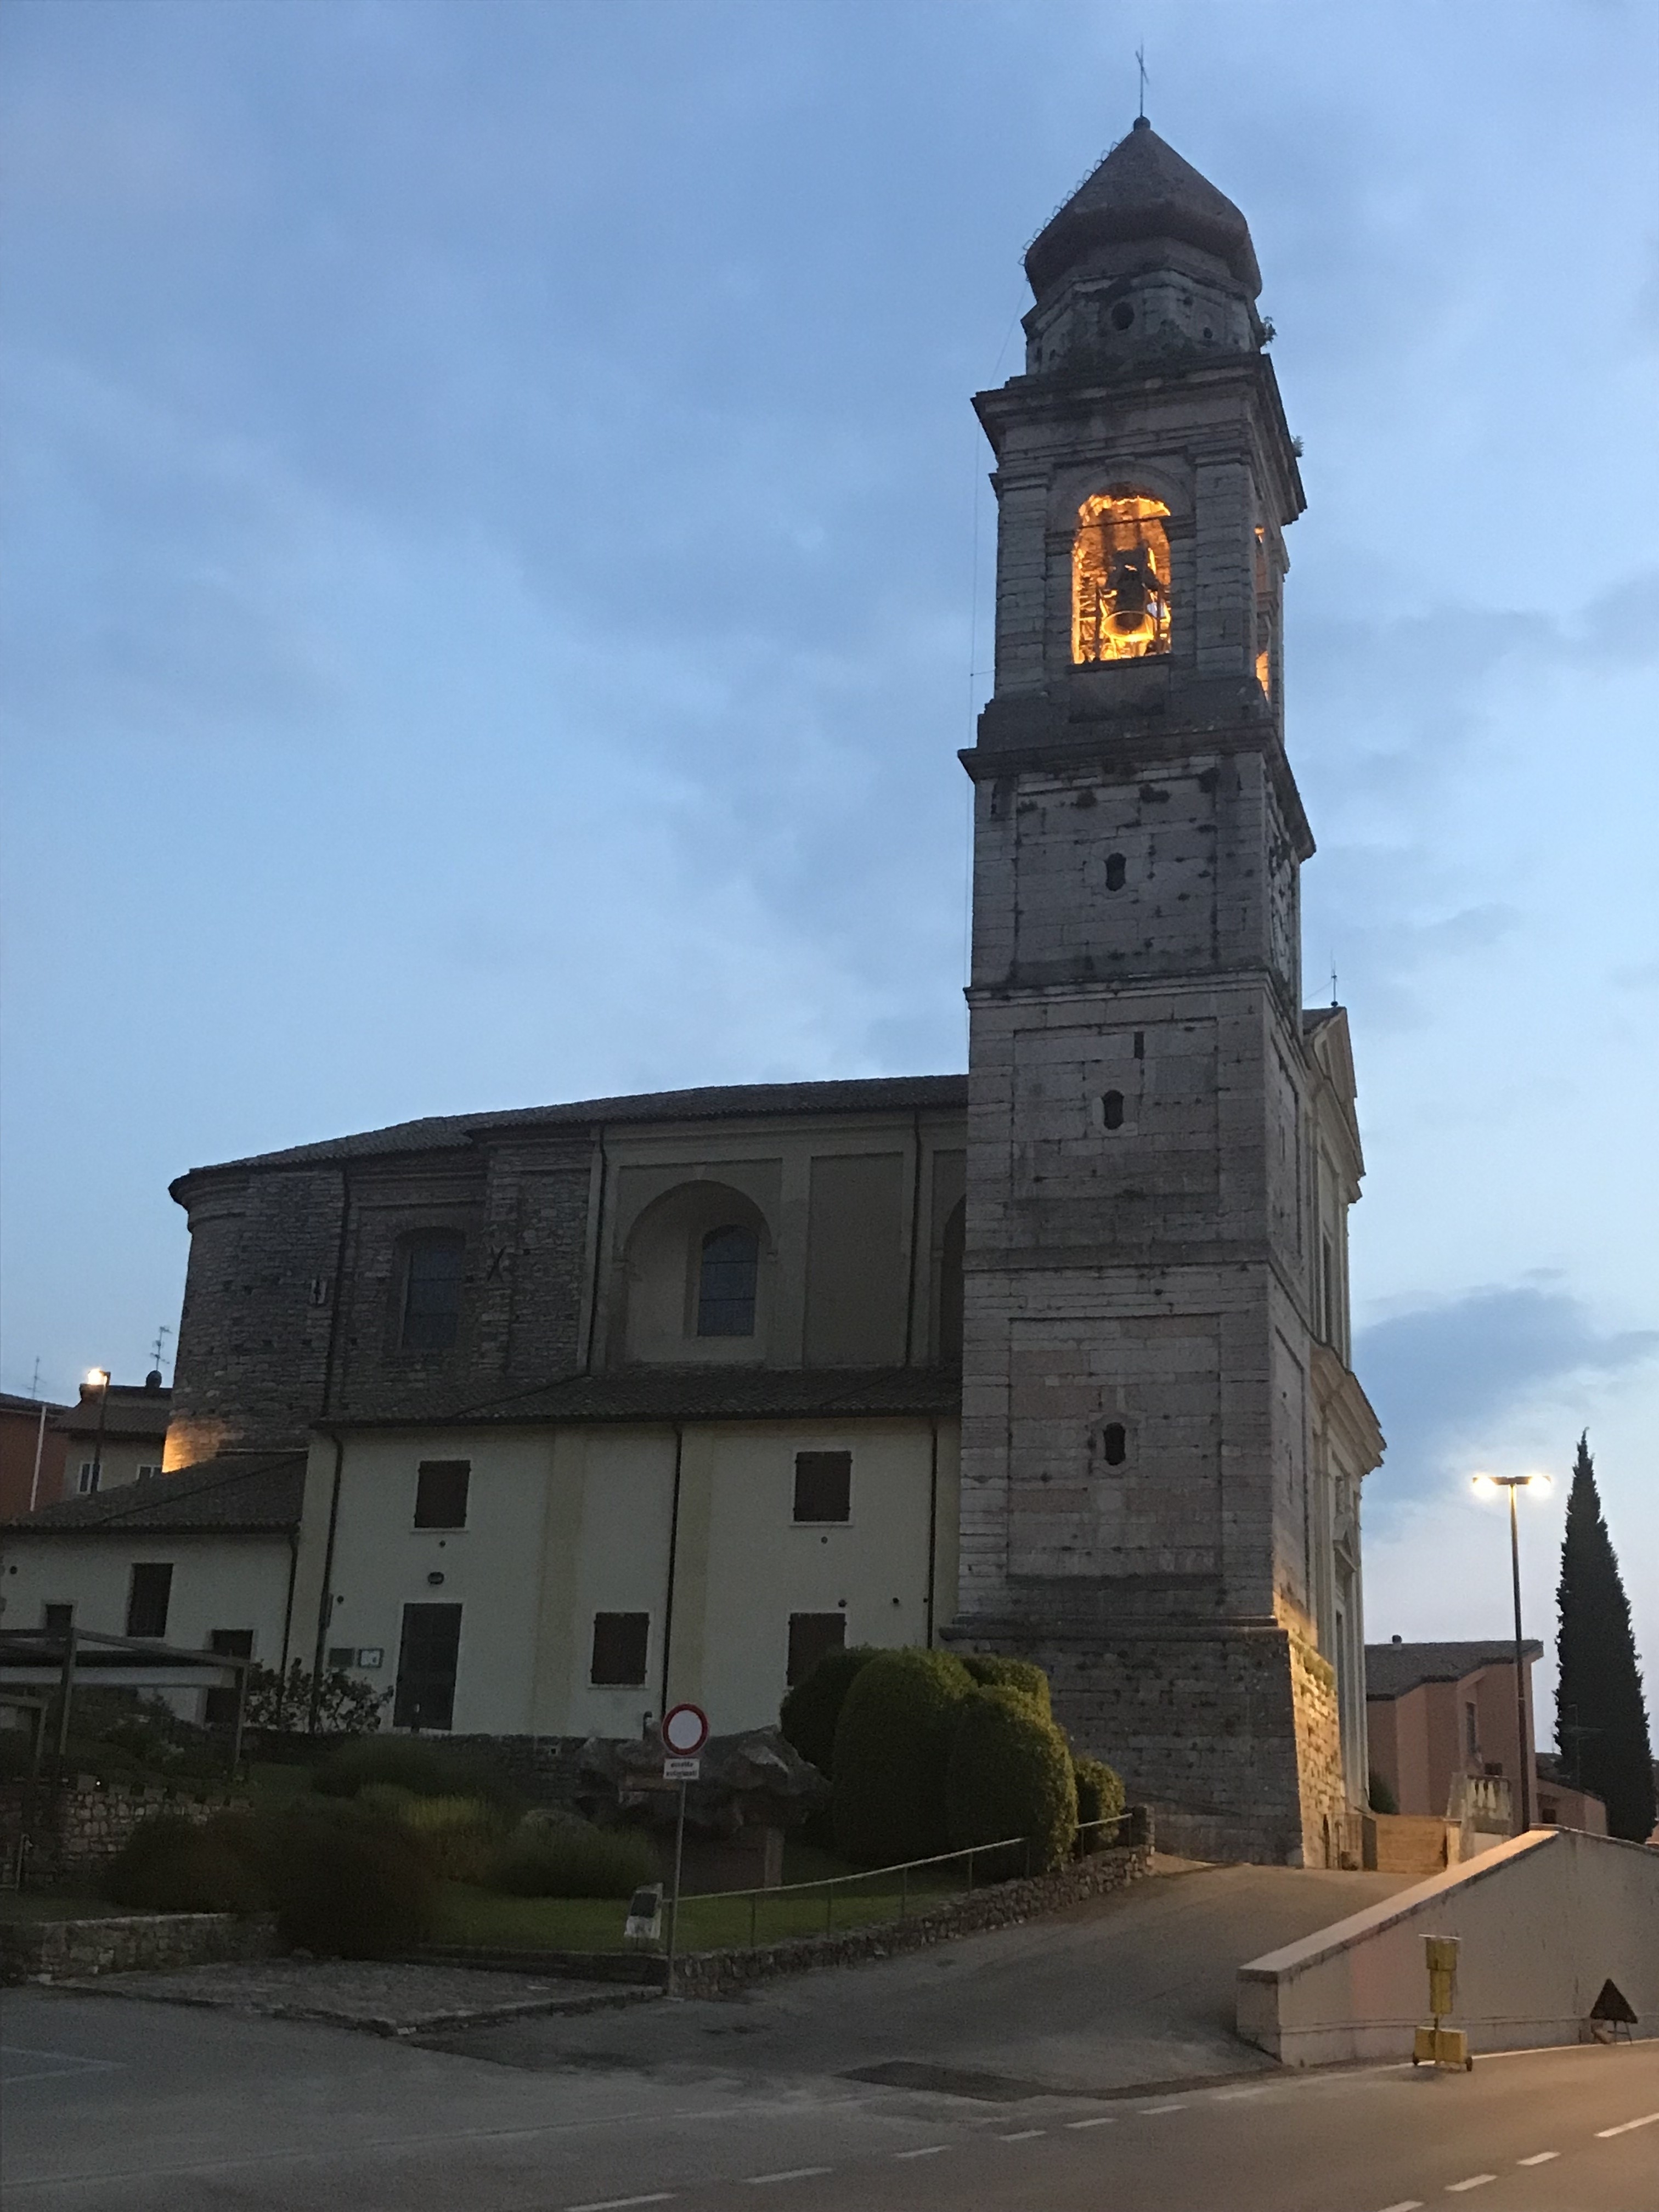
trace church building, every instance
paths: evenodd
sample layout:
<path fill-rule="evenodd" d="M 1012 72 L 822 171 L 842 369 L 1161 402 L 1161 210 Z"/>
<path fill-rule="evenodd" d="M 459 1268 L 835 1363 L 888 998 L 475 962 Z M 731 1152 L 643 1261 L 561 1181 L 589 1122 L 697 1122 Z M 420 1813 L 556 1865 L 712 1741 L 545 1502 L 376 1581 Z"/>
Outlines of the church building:
<path fill-rule="evenodd" d="M 1024 370 L 977 399 L 999 506 L 995 686 L 963 764 L 975 787 L 973 945 L 968 1074 L 728 1087 L 430 1119 L 191 1171 L 173 1185 L 192 1240 L 163 1474 L 8 1523 L 0 1592 L 11 1627 L 71 1604 L 82 1626 L 348 1669 L 386 1691 L 388 1724 L 516 1736 L 633 1735 L 677 1698 L 696 1698 L 722 1731 L 771 1722 L 785 1688 L 841 1644 L 957 1644 L 1038 1659 L 1073 1742 L 1116 1765 L 1170 1846 L 1207 1856 L 1328 1863 L 1349 1849 L 1367 1788 L 1359 1492 L 1382 1441 L 1349 1359 L 1347 1219 L 1364 1173 L 1346 1014 L 1302 1006 L 1298 874 L 1315 848 L 1285 745 L 1282 596 L 1302 487 L 1256 303 L 1261 283 L 1246 222 L 1141 118 L 1034 240 Z"/>

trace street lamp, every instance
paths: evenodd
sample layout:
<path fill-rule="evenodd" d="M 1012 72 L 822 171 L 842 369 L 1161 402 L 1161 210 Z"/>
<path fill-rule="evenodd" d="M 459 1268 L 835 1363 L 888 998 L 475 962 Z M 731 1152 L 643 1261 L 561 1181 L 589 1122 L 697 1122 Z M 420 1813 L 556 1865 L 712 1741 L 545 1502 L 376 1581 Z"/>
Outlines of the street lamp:
<path fill-rule="evenodd" d="M 1541 1497 L 1552 1487 L 1547 1473 L 1501 1476 L 1478 1474 L 1472 1480 L 1476 1494 L 1487 1498 L 1500 1491 L 1507 1492 L 1511 1547 L 1518 1762 L 1520 1770 L 1521 1802 L 1520 1833 L 1527 1833 L 1532 1825 L 1531 1762 L 1527 1719 L 1516 1505 L 1516 1492 L 1534 1488 Z"/>
<path fill-rule="evenodd" d="M 107 1405 L 107 1395 L 111 1380 L 110 1371 L 101 1368 L 94 1368 L 88 1371 L 86 1380 L 88 1386 L 98 1386 L 100 1390 L 99 1410 L 90 1489 L 94 1494 L 99 1490 L 101 1479 L 101 1449 L 105 1434 Z"/>

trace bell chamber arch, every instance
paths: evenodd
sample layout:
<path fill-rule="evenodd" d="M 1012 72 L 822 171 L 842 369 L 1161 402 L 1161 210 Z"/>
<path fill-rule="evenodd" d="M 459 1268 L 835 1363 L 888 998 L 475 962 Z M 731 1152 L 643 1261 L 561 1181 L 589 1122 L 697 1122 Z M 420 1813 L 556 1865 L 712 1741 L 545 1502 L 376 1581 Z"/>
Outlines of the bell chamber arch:
<path fill-rule="evenodd" d="M 1079 508 L 1073 546 L 1073 660 L 1079 665 L 1168 654 L 1170 617 L 1168 505 L 1153 496 L 1132 490 L 1096 494 L 1084 500 Z"/>

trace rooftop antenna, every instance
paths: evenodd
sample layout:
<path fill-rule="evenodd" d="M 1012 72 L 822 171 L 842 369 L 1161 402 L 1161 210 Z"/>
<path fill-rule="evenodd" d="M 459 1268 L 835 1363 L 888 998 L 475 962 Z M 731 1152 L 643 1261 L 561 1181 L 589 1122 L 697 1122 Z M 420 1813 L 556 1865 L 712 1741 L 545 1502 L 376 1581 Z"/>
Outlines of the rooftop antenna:
<path fill-rule="evenodd" d="M 1135 58 L 1138 64 L 1139 91 L 1138 120 L 1143 123 L 1146 121 L 1145 98 L 1148 78 L 1145 64 L 1144 43 L 1136 49 Z"/>
<path fill-rule="evenodd" d="M 1335 1009 L 1339 1005 L 1337 966 L 1333 954 L 1330 975 L 1332 998 L 1331 996 L 1331 1006 Z"/>
<path fill-rule="evenodd" d="M 40 1395 L 39 1388 L 40 1368 L 40 1358 L 38 1353 L 34 1358 L 33 1372 L 29 1395 L 33 1399 L 38 1399 Z"/>
<path fill-rule="evenodd" d="M 166 1336 L 173 1333 L 167 1325 L 163 1324 L 158 1326 L 153 1350 L 153 1365 L 158 1370 L 161 1368 L 163 1355 L 163 1342 Z"/>

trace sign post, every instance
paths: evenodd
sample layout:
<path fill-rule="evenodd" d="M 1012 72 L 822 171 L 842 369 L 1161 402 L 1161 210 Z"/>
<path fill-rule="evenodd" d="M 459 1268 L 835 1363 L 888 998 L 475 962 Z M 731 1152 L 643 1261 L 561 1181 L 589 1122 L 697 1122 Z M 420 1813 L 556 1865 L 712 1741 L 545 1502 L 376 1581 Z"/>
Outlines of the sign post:
<path fill-rule="evenodd" d="M 666 1996 L 674 1996 L 679 1900 L 681 1887 L 687 1786 L 700 1777 L 700 1753 L 709 1735 L 708 1717 L 697 1705 L 684 1702 L 672 1708 L 664 1717 L 661 1730 L 665 1750 L 664 1780 L 678 1783 L 675 1849 L 666 1952 Z"/>

